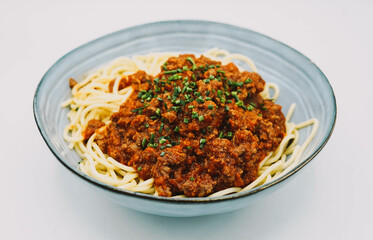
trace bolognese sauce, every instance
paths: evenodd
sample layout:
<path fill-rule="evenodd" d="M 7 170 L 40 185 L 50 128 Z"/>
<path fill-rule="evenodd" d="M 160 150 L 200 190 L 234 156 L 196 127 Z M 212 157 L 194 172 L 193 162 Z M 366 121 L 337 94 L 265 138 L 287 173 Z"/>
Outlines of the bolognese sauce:
<path fill-rule="evenodd" d="M 105 126 L 96 120 L 89 122 L 84 134 L 85 140 L 96 131 L 96 141 L 102 151 L 118 161 L 136 169 L 141 179 L 154 178 L 154 185 L 159 196 L 172 196 L 184 193 L 187 197 L 202 197 L 230 187 L 244 187 L 257 178 L 259 164 L 269 153 L 277 148 L 286 133 L 285 120 L 281 107 L 269 99 L 263 99 L 260 95 L 264 88 L 265 83 L 259 74 L 245 71 L 241 72 L 232 62 L 226 65 L 203 56 L 197 58 L 193 55 L 181 55 L 169 58 L 161 68 L 161 72 L 156 76 L 151 76 L 142 71 L 123 77 L 119 84 L 119 90 L 130 86 L 134 89 L 131 95 L 111 117 L 111 122 Z M 114 81 L 108 86 L 112 92 Z"/>

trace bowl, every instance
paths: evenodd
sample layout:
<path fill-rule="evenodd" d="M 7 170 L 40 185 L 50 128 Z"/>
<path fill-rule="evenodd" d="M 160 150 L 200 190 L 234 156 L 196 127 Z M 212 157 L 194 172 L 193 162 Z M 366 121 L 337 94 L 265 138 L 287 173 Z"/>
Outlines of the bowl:
<path fill-rule="evenodd" d="M 129 28 L 107 35 L 83 45 L 66 54 L 53 65 L 42 78 L 36 90 L 33 104 L 35 120 L 41 134 L 49 148 L 60 162 L 69 170 L 82 180 L 110 199 L 125 207 L 152 214 L 177 217 L 207 215 L 227 212 L 241 208 L 268 196 L 285 184 L 301 169 L 314 158 L 325 145 L 332 134 L 336 119 L 336 102 L 332 88 L 325 76 L 315 64 L 299 52 L 280 42 L 259 33 L 238 27 L 221 23 L 193 20 L 179 20 L 150 23 Z M 291 103 L 295 102 L 297 106 L 291 121 L 298 123 L 316 117 L 319 121 L 319 129 L 296 167 L 282 177 L 248 191 L 214 198 L 168 198 L 155 196 L 123 190 L 98 181 L 80 171 L 77 164 L 81 160 L 75 151 L 69 149 L 67 143 L 63 138 L 63 129 L 69 123 L 66 116 L 68 109 L 61 108 L 61 103 L 70 96 L 70 90 L 67 82 L 70 77 L 78 79 L 90 70 L 107 63 L 120 56 L 131 56 L 139 54 L 146 54 L 150 52 L 165 52 L 200 53 L 215 47 L 225 49 L 232 53 L 239 53 L 250 57 L 256 63 L 259 73 L 265 81 L 277 83 L 281 90 L 277 103 L 283 106 L 283 112 L 286 113 Z M 305 129 L 301 134 L 300 142 L 304 140 L 307 133 L 311 129 Z"/>

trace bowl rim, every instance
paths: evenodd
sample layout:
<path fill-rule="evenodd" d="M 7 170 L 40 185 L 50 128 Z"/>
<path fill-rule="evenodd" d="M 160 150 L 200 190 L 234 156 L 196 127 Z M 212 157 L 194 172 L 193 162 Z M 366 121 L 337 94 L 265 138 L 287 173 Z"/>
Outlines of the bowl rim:
<path fill-rule="evenodd" d="M 54 63 L 43 76 L 36 88 L 33 100 L 33 113 L 35 122 L 42 137 L 48 147 L 59 162 L 77 176 L 100 188 L 119 194 L 122 194 L 131 197 L 140 198 L 146 200 L 152 200 L 162 202 L 168 202 L 185 204 L 186 203 L 199 203 L 197 204 L 231 200 L 246 197 L 262 191 L 283 181 L 292 176 L 312 160 L 324 147 L 330 138 L 335 127 L 337 114 L 337 109 L 336 98 L 332 86 L 320 68 L 307 57 L 300 52 L 284 43 L 265 35 L 249 29 L 229 24 L 219 22 L 202 20 L 167 20 L 163 21 L 151 22 L 130 27 L 107 34 L 81 45 L 65 54 Z M 83 48 L 86 48 L 104 39 L 123 34 L 139 29 L 147 27 L 154 27 L 158 25 L 177 24 L 175 23 L 194 24 L 207 24 L 230 29 L 251 33 L 275 42 L 279 44 L 308 61 L 315 68 L 327 85 L 328 89 L 332 96 L 332 102 L 333 112 L 332 125 L 329 132 L 323 141 L 321 145 L 314 150 L 311 155 L 300 163 L 285 175 L 266 184 L 254 188 L 244 192 L 216 197 L 211 197 L 176 198 L 155 196 L 143 193 L 120 189 L 116 187 L 101 182 L 85 174 L 77 168 L 76 169 L 66 163 L 64 159 L 58 155 L 53 145 L 50 141 L 42 125 L 41 117 L 38 111 L 38 106 L 39 92 L 41 87 L 51 71 L 64 59 Z"/>

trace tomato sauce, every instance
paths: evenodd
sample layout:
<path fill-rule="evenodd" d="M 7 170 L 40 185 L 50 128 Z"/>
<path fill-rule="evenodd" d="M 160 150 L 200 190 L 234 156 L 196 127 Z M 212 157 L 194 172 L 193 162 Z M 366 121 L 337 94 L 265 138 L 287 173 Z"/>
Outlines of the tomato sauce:
<path fill-rule="evenodd" d="M 138 172 L 141 179 L 154 178 L 155 188 L 159 195 L 168 197 L 182 193 L 189 197 L 202 197 L 230 187 L 245 187 L 257 178 L 259 164 L 269 153 L 277 148 L 286 133 L 285 119 L 280 106 L 268 99 L 263 99 L 259 94 L 264 88 L 265 83 L 259 74 L 240 70 L 232 63 L 225 65 L 202 56 L 197 58 L 193 55 L 181 55 L 168 59 L 157 76 L 151 76 L 142 71 L 123 78 L 118 85 L 120 89 L 131 86 L 134 91 L 128 100 L 120 106 L 120 110 L 111 116 L 111 123 L 104 128 L 99 128 L 103 125 L 95 121 L 85 130 L 86 137 L 93 133 L 92 129 L 97 131 L 96 141 L 102 151 L 123 164 L 134 167 Z M 112 81 L 110 88 L 114 87 Z"/>

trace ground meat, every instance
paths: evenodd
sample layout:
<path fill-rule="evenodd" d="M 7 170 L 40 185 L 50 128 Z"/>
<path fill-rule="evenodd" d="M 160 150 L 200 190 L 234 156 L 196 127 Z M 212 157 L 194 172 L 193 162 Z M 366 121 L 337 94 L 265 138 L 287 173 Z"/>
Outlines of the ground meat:
<path fill-rule="evenodd" d="M 78 83 L 72 78 L 70 78 L 69 81 L 69 86 L 71 89 Z"/>
<path fill-rule="evenodd" d="M 130 97 L 111 118 L 111 123 L 99 131 L 96 139 L 97 143 L 104 152 L 122 163 L 133 167 L 138 170 L 140 178 L 145 179 L 154 178 L 155 188 L 160 196 L 168 196 L 183 194 L 189 197 L 202 197 L 229 187 L 244 187 L 257 178 L 259 164 L 269 152 L 275 150 L 285 135 L 285 119 L 280 107 L 269 100 L 264 100 L 259 94 L 264 88 L 265 82 L 258 73 L 242 72 L 232 63 L 225 65 L 202 56 L 196 59 L 194 55 L 182 55 L 168 59 L 157 76 L 151 76 L 142 71 L 121 79 L 118 86 L 119 90 L 132 85 L 134 92 Z M 93 133 L 102 123 L 90 122 L 84 133 L 87 136 Z M 114 84 L 114 80 L 109 87 L 112 92 Z"/>
<path fill-rule="evenodd" d="M 87 125 L 85 129 L 82 134 L 83 136 L 84 141 L 88 140 L 95 132 L 98 129 L 104 126 L 106 124 L 99 120 L 92 119 L 90 120 L 89 120 Z"/>

